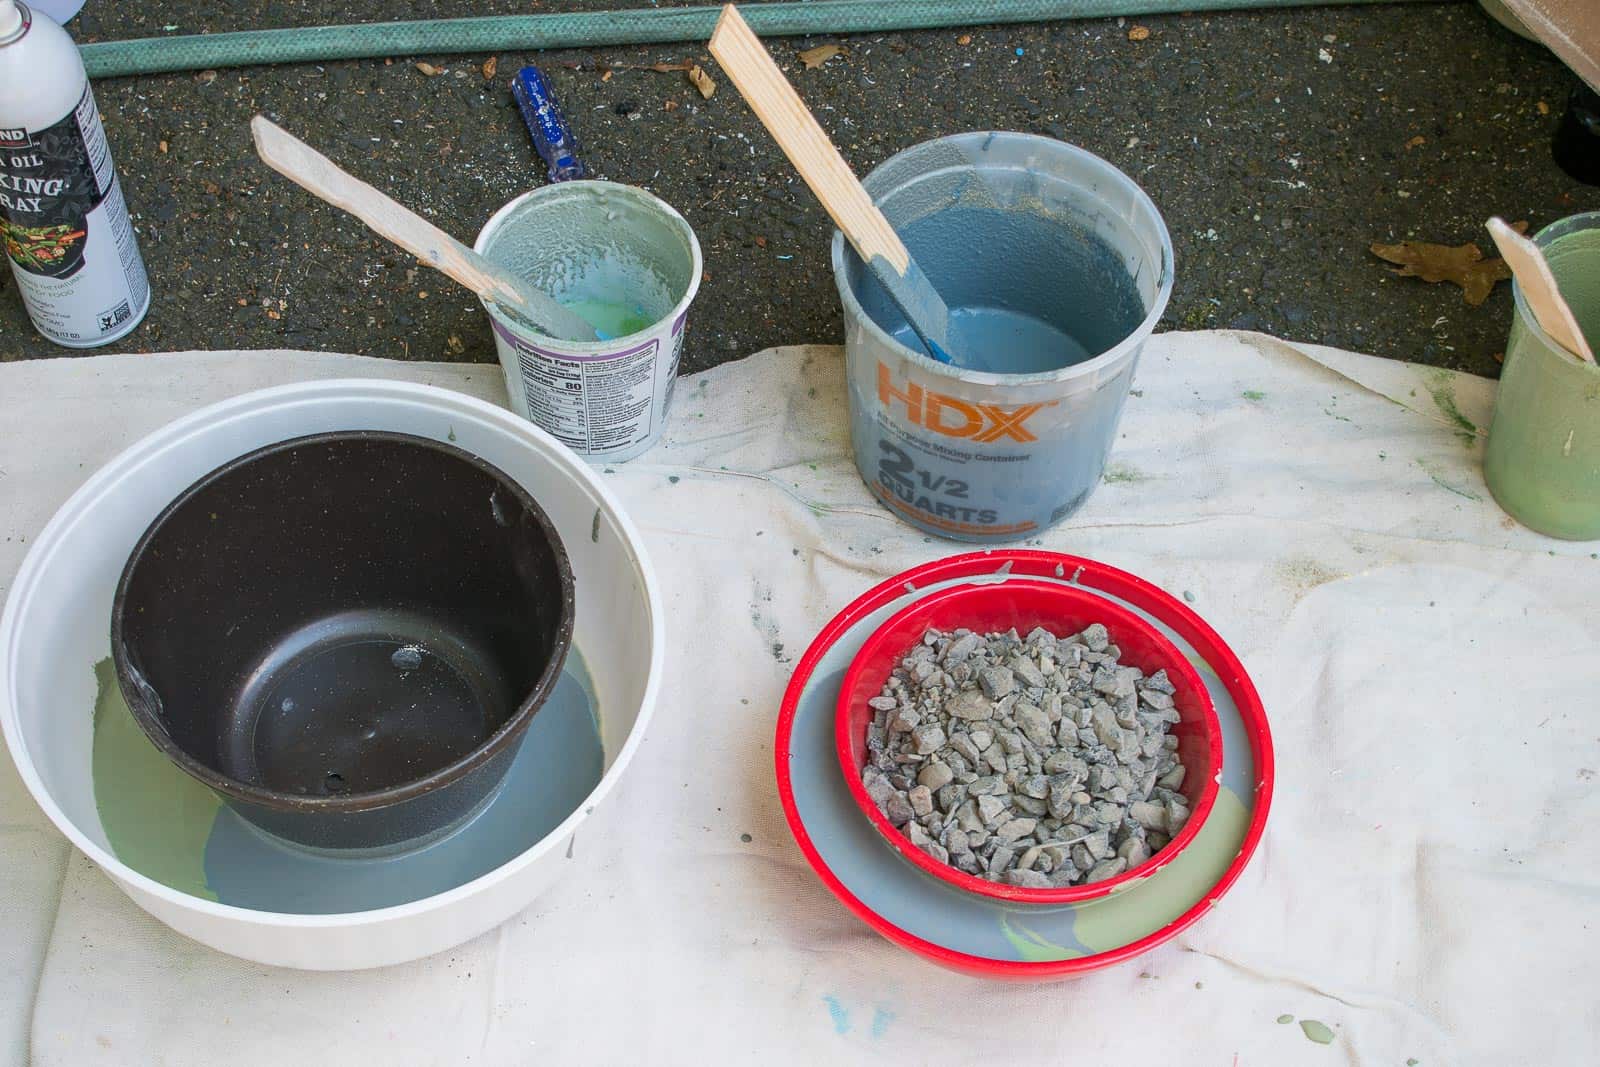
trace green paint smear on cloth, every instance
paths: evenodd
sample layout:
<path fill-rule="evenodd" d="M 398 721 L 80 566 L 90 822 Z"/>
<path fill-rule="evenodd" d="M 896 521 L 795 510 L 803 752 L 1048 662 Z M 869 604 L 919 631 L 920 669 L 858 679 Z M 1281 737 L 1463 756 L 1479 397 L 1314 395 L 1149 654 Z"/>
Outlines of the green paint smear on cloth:
<path fill-rule="evenodd" d="M 1305 1036 L 1313 1042 L 1324 1045 L 1331 1044 L 1336 1034 L 1325 1024 L 1316 1020 L 1304 1019 L 1299 1024 Z"/>
<path fill-rule="evenodd" d="M 1080 942 L 1094 952 L 1105 952 L 1124 946 L 1168 925 L 1196 904 L 1221 878 L 1235 858 L 1249 823 L 1250 813 L 1233 791 L 1225 787 L 1219 789 L 1212 811 L 1196 836 L 1177 858 L 1133 888 L 1077 910 L 1073 930 Z"/>
<path fill-rule="evenodd" d="M 1468 444 L 1474 442 L 1478 433 L 1478 427 L 1460 411 L 1455 398 L 1454 389 L 1454 376 L 1450 371 L 1441 369 L 1435 371 L 1430 377 L 1427 387 L 1437 407 L 1456 429 L 1457 434 Z"/>
<path fill-rule="evenodd" d="M 203 852 L 221 805 L 215 794 L 172 764 L 143 733 L 122 696 L 111 659 L 106 658 L 94 666 L 98 689 L 94 711 L 92 773 L 97 813 L 113 853 L 134 870 L 176 890 L 208 900 L 218 900 L 206 882 Z"/>

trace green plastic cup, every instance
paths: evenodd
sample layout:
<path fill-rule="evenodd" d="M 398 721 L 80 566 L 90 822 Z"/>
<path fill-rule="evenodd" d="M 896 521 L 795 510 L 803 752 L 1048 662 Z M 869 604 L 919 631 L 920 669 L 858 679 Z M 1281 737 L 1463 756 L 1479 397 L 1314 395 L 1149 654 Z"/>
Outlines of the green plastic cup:
<path fill-rule="evenodd" d="M 1484 472 L 1488 487 L 1501 507 L 1523 525 L 1549 536 L 1571 540 L 1600 540 L 1600 368 L 1564 350 L 1538 325 L 1520 287 L 1513 283 L 1515 309 L 1486 450 Z M 1567 217 L 1541 230 L 1533 239 L 1545 254 L 1559 287 L 1592 349 L 1600 342 L 1600 211 Z"/>

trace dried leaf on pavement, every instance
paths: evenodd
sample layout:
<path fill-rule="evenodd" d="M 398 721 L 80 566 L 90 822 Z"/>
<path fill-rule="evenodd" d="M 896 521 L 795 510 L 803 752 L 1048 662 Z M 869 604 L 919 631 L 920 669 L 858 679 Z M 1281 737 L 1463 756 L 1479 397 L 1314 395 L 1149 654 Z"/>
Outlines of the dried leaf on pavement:
<path fill-rule="evenodd" d="M 1142 25 L 1135 25 L 1129 29 L 1127 36 L 1129 40 L 1137 42 L 1149 39 L 1151 31 L 1146 27 Z"/>
<path fill-rule="evenodd" d="M 1499 257 L 1485 258 L 1481 249 L 1474 243 L 1452 246 L 1416 241 L 1404 241 L 1393 245 L 1374 243 L 1369 247 L 1373 254 L 1398 267 L 1392 272 L 1400 276 L 1417 277 L 1431 283 L 1447 281 L 1461 287 L 1466 304 L 1478 307 L 1487 299 L 1496 283 L 1511 278 L 1511 270 Z M 1526 221 L 1513 225 L 1520 233 L 1527 228 Z"/>
<path fill-rule="evenodd" d="M 492 80 L 495 76 L 497 69 L 498 61 L 497 57 L 491 56 L 482 65 L 481 69 L 482 77 L 486 80 Z"/>
<path fill-rule="evenodd" d="M 815 69 L 821 66 L 829 59 L 843 51 L 839 45 L 827 44 L 798 52 L 798 57 L 804 65 L 805 69 Z"/>
<path fill-rule="evenodd" d="M 716 85 L 712 78 L 698 65 L 692 65 L 688 72 L 688 78 L 705 99 L 711 99 L 716 90 Z"/>

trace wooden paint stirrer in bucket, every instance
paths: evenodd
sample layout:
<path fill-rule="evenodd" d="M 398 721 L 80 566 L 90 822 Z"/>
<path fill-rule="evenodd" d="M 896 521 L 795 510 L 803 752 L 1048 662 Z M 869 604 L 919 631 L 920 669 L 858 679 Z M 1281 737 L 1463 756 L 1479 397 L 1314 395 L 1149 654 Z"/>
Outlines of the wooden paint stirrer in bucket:
<path fill-rule="evenodd" d="M 1560 293 L 1558 285 L 1540 248 L 1531 240 L 1519 234 L 1500 217 L 1491 217 L 1487 226 L 1500 252 L 1513 273 L 1540 327 L 1558 344 L 1585 362 L 1593 364 L 1597 361 L 1570 308 Z"/>
<path fill-rule="evenodd" d="M 931 356 L 941 362 L 974 367 L 970 353 L 949 352 L 949 308 L 910 255 L 908 249 L 737 9 L 726 4 L 709 43 L 709 50 L 883 288 L 898 307 Z"/>

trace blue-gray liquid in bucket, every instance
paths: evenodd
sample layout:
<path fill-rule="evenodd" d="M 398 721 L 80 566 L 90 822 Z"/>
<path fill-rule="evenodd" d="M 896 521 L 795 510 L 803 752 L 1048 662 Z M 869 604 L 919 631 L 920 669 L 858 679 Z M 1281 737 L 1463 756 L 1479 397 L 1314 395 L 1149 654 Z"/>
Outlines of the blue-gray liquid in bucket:
<path fill-rule="evenodd" d="M 1139 324 L 1147 311 L 1120 257 L 1102 241 L 1060 219 L 1034 212 L 954 205 L 917 219 L 898 231 L 908 249 L 951 310 L 949 347 L 958 364 L 968 369 L 1021 374 L 1055 371 L 1085 361 L 1121 343 Z M 894 338 L 916 351 L 923 351 L 908 323 L 871 275 L 861 271 L 857 294 L 866 313 Z"/>
<path fill-rule="evenodd" d="M 1139 284 L 1114 247 L 1066 217 L 1049 215 L 1026 201 L 1004 210 L 984 205 L 948 205 L 897 227 L 910 251 L 951 309 L 950 338 L 955 367 L 899 357 L 887 346 L 855 336 L 849 375 L 852 436 L 858 469 L 886 507 L 921 529 L 959 540 L 995 543 L 1025 538 L 1065 518 L 1080 506 L 1100 479 L 1134 369 L 1132 354 L 1081 376 L 1052 375 L 1090 361 L 1138 333 L 1148 310 L 1144 292 L 1160 264 L 1141 257 Z M 868 317 L 912 351 L 922 351 L 903 316 L 853 255 L 845 263 L 844 276 Z M 972 370 L 1017 377 L 1017 386 L 971 381 Z M 1148 255 L 1130 241 L 1125 251 Z"/>

